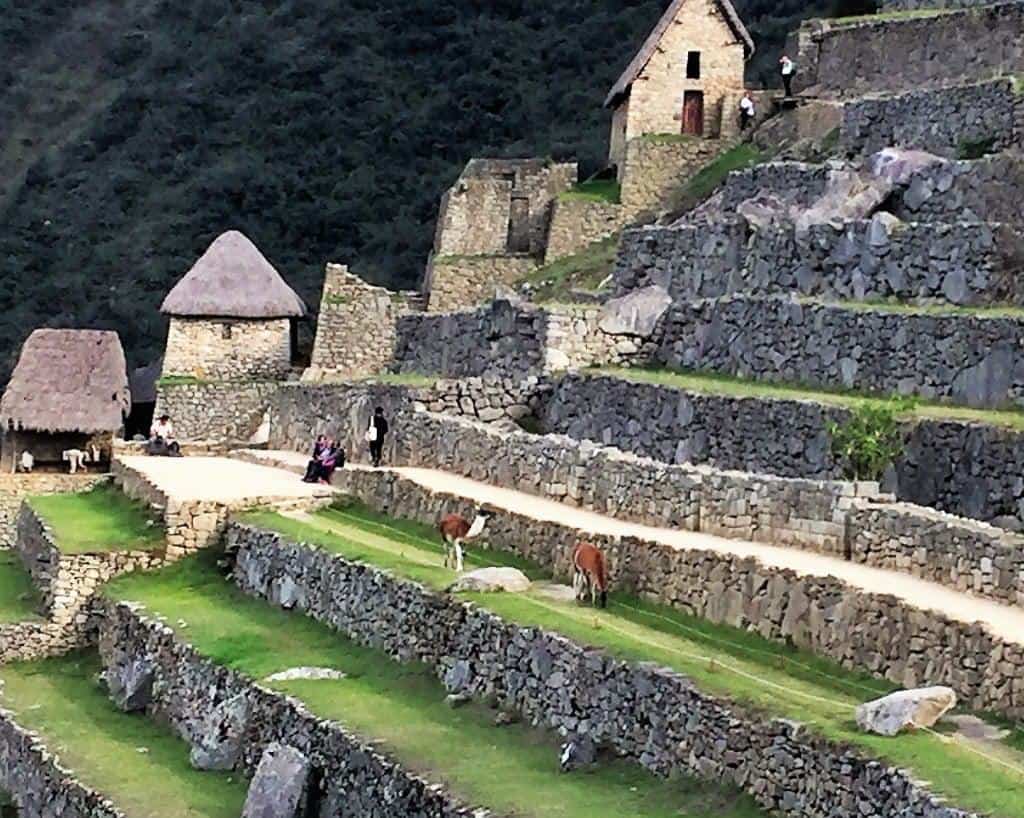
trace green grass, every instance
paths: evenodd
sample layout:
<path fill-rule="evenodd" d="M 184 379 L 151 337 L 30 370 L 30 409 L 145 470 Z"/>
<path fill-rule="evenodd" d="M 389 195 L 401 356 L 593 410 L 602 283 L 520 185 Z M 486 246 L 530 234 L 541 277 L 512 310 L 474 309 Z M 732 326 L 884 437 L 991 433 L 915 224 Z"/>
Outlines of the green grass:
<path fill-rule="evenodd" d="M 621 187 L 616 180 L 595 179 L 581 182 L 569 190 L 560 193 L 558 199 L 568 201 L 590 201 L 616 204 L 620 202 Z"/>
<path fill-rule="evenodd" d="M 893 397 L 841 391 L 830 391 L 800 385 L 753 381 L 733 376 L 655 368 L 602 368 L 590 371 L 595 374 L 631 381 L 684 389 L 707 394 L 768 399 L 803 400 L 844 408 L 852 408 L 861 403 L 876 405 L 887 404 Z M 976 409 L 903 398 L 908 408 L 898 414 L 900 418 L 906 420 L 943 420 L 986 424 L 1024 431 L 1024 410 L 998 410 Z"/>
<path fill-rule="evenodd" d="M 57 546 L 65 554 L 79 554 L 121 551 L 143 551 L 161 549 L 164 544 L 164 528 L 152 520 L 145 505 L 129 498 L 117 488 L 109 484 L 102 484 L 88 492 L 76 494 L 61 494 L 31 497 L 29 501 L 33 509 L 51 526 Z"/>
<path fill-rule="evenodd" d="M 929 8 L 887 12 L 834 18 L 828 21 L 831 27 L 859 24 L 873 22 L 882 22 L 933 17 L 948 13 L 958 9 Z"/>
<path fill-rule="evenodd" d="M 839 668 L 834 663 L 730 627 L 718 626 L 621 594 L 613 594 L 609 611 L 605 612 L 552 601 L 535 591 L 527 594 L 466 595 L 477 603 L 513 622 L 555 630 L 585 644 L 600 646 L 625 659 L 653 661 L 689 675 L 704 691 L 740 701 L 760 712 L 803 722 L 834 741 L 852 744 L 871 755 L 910 769 L 959 806 L 1013 818 L 1024 816 L 1024 777 L 972 752 L 964 743 L 923 731 L 894 738 L 862 734 L 856 727 L 852 715 L 856 704 L 894 689 L 887 683 Z M 391 521 L 356 508 L 337 508 L 313 515 L 311 525 L 267 513 L 246 518 L 350 559 L 368 562 L 437 589 L 448 586 L 455 574 L 440 564 L 441 545 L 429 528 L 413 523 Z M 467 567 L 523 562 L 504 553 L 475 550 L 468 556 Z M 1024 770 L 1024 755 L 1006 744 L 990 752 Z M 528 573 L 536 578 L 542 573 L 527 565 Z"/>
<path fill-rule="evenodd" d="M 616 234 L 591 244 L 576 254 L 557 260 L 530 273 L 524 280 L 535 285 L 534 300 L 539 301 L 571 301 L 571 290 L 597 291 L 602 282 L 611 274 L 616 255 L 619 236 Z"/>
<path fill-rule="evenodd" d="M 412 373 L 382 373 L 364 377 L 360 382 L 413 387 L 433 387 L 440 377 L 436 374 Z"/>
<path fill-rule="evenodd" d="M 445 692 L 430 670 L 418 664 L 397 664 L 379 652 L 353 644 L 333 631 L 296 613 L 287 613 L 245 596 L 218 575 L 208 553 L 157 573 L 120 579 L 108 591 L 121 599 L 139 601 L 171 622 L 186 622 L 177 628 L 200 653 L 258 680 L 291 667 L 308 666 L 338 668 L 347 674 L 347 679 L 266 683 L 302 700 L 315 714 L 338 721 L 380 747 L 406 766 L 449 788 L 472 804 L 487 806 L 499 814 L 541 818 L 616 818 L 630 816 L 666 818 L 683 814 L 741 818 L 763 815 L 748 797 L 734 791 L 685 779 L 661 780 L 622 760 L 604 762 L 592 771 L 566 775 L 557 772 L 558 739 L 522 724 L 493 727 L 494 711 L 475 703 L 453 710 L 443 703 Z"/>
<path fill-rule="evenodd" d="M 169 375 L 160 377 L 157 381 L 157 386 L 160 388 L 195 385 L 205 385 L 213 382 L 193 376 Z"/>
<path fill-rule="evenodd" d="M 730 172 L 755 165 L 767 160 L 771 154 L 765 153 L 750 143 L 740 143 L 721 154 L 705 165 L 672 197 L 671 210 L 676 213 L 688 211 L 708 198 L 724 181 Z"/>
<path fill-rule="evenodd" d="M 1024 319 L 1024 307 L 1009 305 L 979 306 L 960 306 L 949 304 L 912 304 L 889 301 L 870 300 L 868 301 L 845 301 L 836 303 L 845 309 L 860 311 L 890 312 L 904 314 L 944 315 L 993 319 L 1007 318 L 1014 319 Z M 821 303 L 813 299 L 800 299 L 805 303 L 812 304 Z"/>
<path fill-rule="evenodd" d="M 16 556 L 9 550 L 0 550 L 0 625 L 16 622 L 38 619 L 37 608 L 38 599 L 30 577 Z"/>
<path fill-rule="evenodd" d="M 31 663 L 6 665 L 0 671 L 3 682 L 2 705 L 15 713 L 19 725 L 39 733 L 64 766 L 72 769 L 79 780 L 104 794 L 131 818 L 239 818 L 248 786 L 242 776 L 193 770 L 188 763 L 188 745 L 165 728 L 140 715 L 128 715 L 116 709 L 94 679 L 101 666 L 94 652 Z"/>

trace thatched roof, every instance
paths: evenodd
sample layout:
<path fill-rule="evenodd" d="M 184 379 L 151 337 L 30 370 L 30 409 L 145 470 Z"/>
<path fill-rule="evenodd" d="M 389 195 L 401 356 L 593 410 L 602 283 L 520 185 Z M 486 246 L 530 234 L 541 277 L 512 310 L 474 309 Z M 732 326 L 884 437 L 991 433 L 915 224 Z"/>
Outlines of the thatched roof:
<path fill-rule="evenodd" d="M 626 93 L 652 57 L 657 49 L 662 38 L 681 10 L 687 0 L 673 0 L 634 58 L 627 67 L 607 96 L 604 104 L 607 108 L 614 106 L 622 95 Z M 754 43 L 730 0 L 714 0 L 739 41 L 743 43 L 747 59 L 753 54 L 755 49 Z"/>
<path fill-rule="evenodd" d="M 307 310 L 304 303 L 251 241 L 239 231 L 228 231 L 217 238 L 189 271 L 167 295 L 160 311 L 170 315 L 192 317 L 279 318 L 304 316 Z"/>
<path fill-rule="evenodd" d="M 116 431 L 122 427 L 124 415 L 130 409 L 130 401 L 125 356 L 117 333 L 107 331 L 38 329 L 31 334 L 23 346 L 19 360 L 0 403 L 0 427 L 31 431 L 96 433 Z"/>

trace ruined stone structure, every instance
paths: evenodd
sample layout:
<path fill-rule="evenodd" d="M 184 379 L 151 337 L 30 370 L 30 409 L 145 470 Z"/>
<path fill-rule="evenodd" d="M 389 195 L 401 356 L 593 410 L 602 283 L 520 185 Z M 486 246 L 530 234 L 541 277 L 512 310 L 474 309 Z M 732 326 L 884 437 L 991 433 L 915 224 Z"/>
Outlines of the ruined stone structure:
<path fill-rule="evenodd" d="M 295 340 L 295 322 L 306 315 L 306 306 L 249 239 L 235 230 L 220 235 L 164 300 L 160 310 L 171 317 L 162 375 L 214 381 L 281 379 L 290 374 Z"/>

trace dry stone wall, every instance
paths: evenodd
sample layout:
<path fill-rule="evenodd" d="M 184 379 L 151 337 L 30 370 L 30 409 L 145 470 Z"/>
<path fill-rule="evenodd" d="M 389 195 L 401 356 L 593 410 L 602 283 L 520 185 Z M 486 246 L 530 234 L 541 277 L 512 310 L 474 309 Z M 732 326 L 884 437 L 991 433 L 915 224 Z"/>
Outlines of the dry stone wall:
<path fill-rule="evenodd" d="M 287 377 L 291 369 L 291 335 L 289 319 L 207 319 L 172 317 L 169 325 L 167 345 L 163 363 L 162 375 L 197 378 L 201 380 L 224 381 L 264 379 L 273 380 Z"/>
<path fill-rule="evenodd" d="M 512 287 L 537 267 L 535 257 L 523 255 L 436 256 L 431 259 L 429 306 L 430 312 L 446 312 L 475 307 L 499 296 L 502 289 Z"/>
<path fill-rule="evenodd" d="M 614 539 L 589 533 L 585 534 L 607 553 L 613 586 L 715 622 L 752 630 L 771 640 L 788 641 L 857 670 L 865 671 L 908 688 L 940 683 L 954 688 L 965 707 L 998 712 L 1016 719 L 1024 714 L 1024 646 L 995 637 L 979 623 L 969 624 L 915 608 L 890 595 L 863 592 L 835 578 L 795 574 L 792 570 L 770 568 L 754 560 L 711 551 L 685 550 L 633 538 Z M 435 492 L 393 474 L 344 472 L 337 475 L 336 485 L 379 511 L 433 525 L 443 513 L 473 514 L 473 503 L 462 498 Z M 566 526 L 499 510 L 487 525 L 489 546 L 518 553 L 567 581 L 571 573 L 571 547 L 581 533 Z"/>
<path fill-rule="evenodd" d="M 991 152 L 1022 146 L 1024 140 L 1024 97 L 1014 89 L 1014 80 L 1006 78 L 977 84 L 914 91 L 893 95 L 867 96 L 844 104 L 840 131 L 840 147 L 849 155 L 866 155 L 891 146 L 923 150 L 954 158 L 973 148 Z"/>
<path fill-rule="evenodd" d="M 1024 40 L 1019 36 L 1024 24 L 1024 5 L 1018 2 L 1004 2 L 988 6 L 915 17 L 865 19 L 857 22 L 818 20 L 804 22 L 796 36 L 798 50 L 795 89 L 816 95 L 858 97 L 871 93 L 909 90 L 983 80 L 1020 73 L 1024 68 Z"/>
<path fill-rule="evenodd" d="M 544 264 L 550 264 L 559 259 L 578 253 L 593 244 L 617 233 L 630 220 L 630 215 L 621 204 L 615 203 L 563 197 L 554 202 L 551 224 L 544 259 Z"/>
<path fill-rule="evenodd" d="M 533 722 L 565 733 L 582 734 L 664 777 L 677 770 L 743 787 L 769 810 L 800 816 L 883 816 L 898 812 L 902 815 L 954 818 L 965 814 L 940 803 L 901 772 L 864 758 L 788 722 L 755 716 L 700 692 L 686 676 L 647 664 L 630 664 L 541 629 L 516 626 L 479 608 L 434 593 L 363 564 L 352 563 L 324 551 L 289 542 L 275 534 L 232 525 L 228 540 L 238 553 L 234 576 L 243 590 L 277 605 L 293 606 L 359 642 L 378 648 L 403 661 L 415 660 L 428 664 L 453 692 L 495 699 Z"/>
<path fill-rule="evenodd" d="M 659 360 L 670 367 L 746 377 L 763 381 L 787 382 L 886 394 L 906 394 L 990 409 L 1024 402 L 1024 359 L 1020 354 L 1024 340 L 1024 322 L 1014 317 L 991 317 L 961 313 L 941 314 L 846 308 L 842 306 L 799 302 L 793 299 L 731 296 L 720 299 L 677 304 L 667 318 Z"/>
<path fill-rule="evenodd" d="M 227 382 L 219 383 L 159 385 L 154 417 L 170 415 L 178 441 L 208 441 L 214 443 L 237 443 L 251 441 L 263 424 L 271 396 L 280 384 L 275 382 Z"/>
<path fill-rule="evenodd" d="M 237 740 L 237 759 L 232 768 L 251 778 L 266 748 L 274 743 L 293 747 L 305 755 L 319 774 L 313 777 L 311 814 L 331 816 L 349 815 L 370 818 L 406 818 L 413 815 L 428 818 L 479 818 L 481 814 L 455 800 L 442 788 L 405 771 L 391 759 L 344 728 L 340 723 L 315 717 L 300 701 L 263 687 L 241 673 L 216 664 L 176 637 L 170 628 L 145 617 L 124 604 L 109 603 L 101 624 L 99 646 L 108 684 L 116 688 L 123 679 L 137 676 L 140 668 L 154 676 L 146 709 L 150 716 L 166 722 L 195 749 L 209 742 Z M 240 734 L 217 735 L 216 716 L 226 706 L 235 706 L 245 714 Z"/>

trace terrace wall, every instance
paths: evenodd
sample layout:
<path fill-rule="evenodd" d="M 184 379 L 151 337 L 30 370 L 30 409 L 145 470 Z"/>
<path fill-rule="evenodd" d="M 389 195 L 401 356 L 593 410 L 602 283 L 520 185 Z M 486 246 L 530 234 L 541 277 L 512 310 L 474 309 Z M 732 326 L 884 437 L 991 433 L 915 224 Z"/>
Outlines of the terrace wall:
<path fill-rule="evenodd" d="M 677 770 L 741 786 L 769 810 L 799 816 L 860 816 L 861 804 L 869 804 L 871 813 L 951 817 L 965 814 L 941 804 L 900 771 L 866 759 L 789 722 L 761 717 L 702 693 L 684 675 L 648 664 L 627 663 L 543 629 L 518 626 L 482 609 L 427 590 L 366 565 L 353 563 L 324 551 L 285 541 L 281 536 L 233 524 L 229 532 L 230 543 L 238 549 L 235 579 L 245 591 L 277 605 L 293 606 L 361 643 L 369 644 L 401 660 L 426 662 L 453 692 L 492 698 L 531 721 L 564 733 L 581 734 L 662 776 Z"/>
<path fill-rule="evenodd" d="M 222 383 L 182 384 L 159 387 L 154 418 L 166 414 L 170 416 L 179 441 L 209 441 L 219 443 L 243 443 L 251 440 L 257 433 L 263 423 L 271 397 L 280 384 L 272 382 L 226 382 Z"/>

